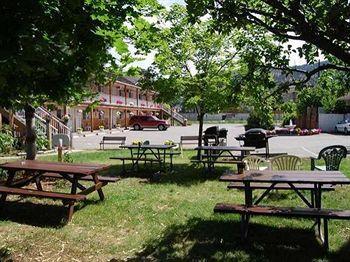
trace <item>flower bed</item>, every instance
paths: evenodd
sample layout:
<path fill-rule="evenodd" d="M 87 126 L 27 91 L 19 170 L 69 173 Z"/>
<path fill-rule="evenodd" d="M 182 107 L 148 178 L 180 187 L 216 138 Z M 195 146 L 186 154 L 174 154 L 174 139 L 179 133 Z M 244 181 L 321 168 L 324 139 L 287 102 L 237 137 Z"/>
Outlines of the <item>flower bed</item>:
<path fill-rule="evenodd" d="M 286 128 L 276 128 L 275 131 L 276 135 L 297 135 L 301 136 L 310 135 L 320 134 L 322 130 L 320 129 L 303 129 L 297 128 L 290 130 L 292 129 Z"/>

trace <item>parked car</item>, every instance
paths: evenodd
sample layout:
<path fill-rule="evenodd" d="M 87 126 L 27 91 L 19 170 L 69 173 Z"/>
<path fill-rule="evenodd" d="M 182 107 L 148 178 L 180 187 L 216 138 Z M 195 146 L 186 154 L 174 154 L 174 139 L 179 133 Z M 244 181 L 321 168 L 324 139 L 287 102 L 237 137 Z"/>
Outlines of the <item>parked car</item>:
<path fill-rule="evenodd" d="M 346 121 L 342 121 L 338 123 L 335 127 L 335 132 L 342 132 L 346 134 L 350 134 L 350 121 L 348 120 L 344 120 Z"/>
<path fill-rule="evenodd" d="M 158 119 L 157 117 L 153 116 L 138 116 L 134 115 L 136 116 L 132 116 L 129 121 L 129 126 L 134 128 L 134 130 L 141 130 L 144 128 L 158 128 L 158 130 L 163 131 L 167 129 L 170 126 L 168 122 L 165 120 Z"/>

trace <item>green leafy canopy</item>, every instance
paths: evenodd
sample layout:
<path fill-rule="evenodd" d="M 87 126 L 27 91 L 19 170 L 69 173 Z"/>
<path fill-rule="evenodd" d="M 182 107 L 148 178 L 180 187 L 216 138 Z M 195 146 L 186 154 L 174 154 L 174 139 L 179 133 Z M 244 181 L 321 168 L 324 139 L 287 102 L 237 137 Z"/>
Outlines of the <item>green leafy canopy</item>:
<path fill-rule="evenodd" d="M 133 21 L 142 15 L 152 14 L 159 4 L 154 0 L 84 0 L 61 1 L 53 0 L 42 0 L 12 1 L 8 0 L 1 3 L 0 30 L 0 106 L 12 107 L 17 106 L 21 107 L 27 103 L 38 105 L 48 101 L 67 103 L 74 101 L 81 101 L 88 92 L 86 86 L 93 81 L 103 82 L 106 76 L 106 65 L 118 67 L 109 51 L 113 46 L 123 57 L 123 62 L 127 61 L 127 46 L 124 42 L 128 35 L 126 23 L 129 23 L 129 27 L 133 27 Z"/>

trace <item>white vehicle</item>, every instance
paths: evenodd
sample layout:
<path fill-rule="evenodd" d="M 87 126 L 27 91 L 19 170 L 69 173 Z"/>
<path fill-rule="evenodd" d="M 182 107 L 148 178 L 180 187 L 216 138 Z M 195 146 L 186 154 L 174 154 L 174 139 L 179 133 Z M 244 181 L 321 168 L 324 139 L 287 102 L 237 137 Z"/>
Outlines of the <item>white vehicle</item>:
<path fill-rule="evenodd" d="M 344 120 L 346 121 L 342 121 L 338 123 L 335 127 L 335 132 L 342 132 L 346 134 L 350 134 L 350 121 L 348 120 Z"/>

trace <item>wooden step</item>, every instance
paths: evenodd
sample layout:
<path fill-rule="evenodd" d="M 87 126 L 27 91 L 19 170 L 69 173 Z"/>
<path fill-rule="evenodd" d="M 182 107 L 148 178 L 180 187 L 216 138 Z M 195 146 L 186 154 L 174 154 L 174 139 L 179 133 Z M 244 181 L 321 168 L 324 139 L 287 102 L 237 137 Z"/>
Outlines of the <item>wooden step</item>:
<path fill-rule="evenodd" d="M 75 201 L 81 201 L 86 199 L 86 195 L 73 194 L 54 192 L 44 191 L 34 190 L 22 188 L 13 188 L 4 186 L 0 186 L 0 193 L 11 195 L 32 196 L 30 197 L 46 198 Z"/>
<path fill-rule="evenodd" d="M 214 212 L 219 213 L 247 214 L 254 215 L 272 216 L 289 217 L 312 218 L 342 219 L 350 219 L 350 210 L 321 209 L 313 208 L 289 207 L 260 206 L 255 206 L 247 207 L 243 205 L 230 204 L 226 203 L 218 203 L 214 208 Z"/>

